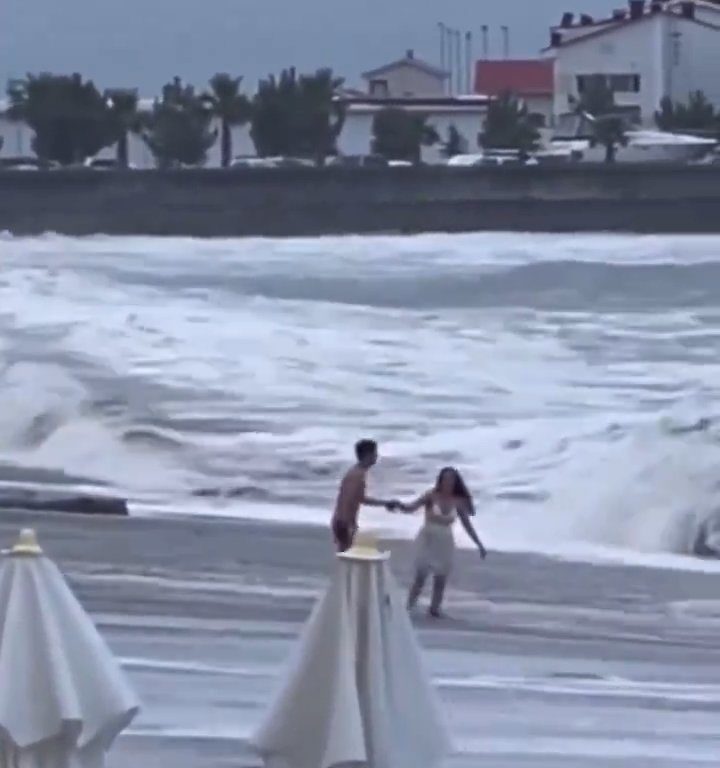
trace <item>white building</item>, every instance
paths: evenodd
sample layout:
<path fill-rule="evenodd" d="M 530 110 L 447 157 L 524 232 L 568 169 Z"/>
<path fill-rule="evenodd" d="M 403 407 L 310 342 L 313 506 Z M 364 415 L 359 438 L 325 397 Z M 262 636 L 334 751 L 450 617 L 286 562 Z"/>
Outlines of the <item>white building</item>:
<path fill-rule="evenodd" d="M 478 137 L 482 130 L 489 100 L 484 96 L 449 97 L 402 99 L 375 99 L 371 97 L 356 96 L 346 99 L 347 108 L 346 121 L 338 142 L 338 152 L 343 155 L 365 155 L 371 151 L 373 134 L 372 129 L 374 118 L 379 111 L 390 107 L 402 109 L 410 113 L 424 116 L 428 125 L 436 130 L 442 142 L 447 141 L 450 126 L 454 126 L 460 135 L 463 151 L 475 152 L 478 147 Z M 441 146 L 422 147 L 422 159 L 426 162 L 439 161 Z"/>
<path fill-rule="evenodd" d="M 667 96 L 676 101 L 686 102 L 690 92 L 701 90 L 715 106 L 720 107 L 720 3 L 703 0 L 629 0 L 627 8 L 615 11 L 610 18 L 596 21 L 583 14 L 576 24 L 573 14 L 565 14 L 560 25 L 551 29 L 551 45 L 545 53 L 554 59 L 554 112 L 556 117 L 573 110 L 573 104 L 581 96 L 591 77 L 601 76 L 613 91 L 617 105 L 625 108 L 642 124 L 651 126 L 662 99 Z"/>
<path fill-rule="evenodd" d="M 338 142 L 338 152 L 343 155 L 366 155 L 371 151 L 373 135 L 372 128 L 375 116 L 384 109 L 395 108 L 424 117 L 428 125 L 435 129 L 443 142 L 447 140 L 451 125 L 460 135 L 463 152 L 476 150 L 487 110 L 488 97 L 484 95 L 446 96 L 446 84 L 449 77 L 448 73 L 416 57 L 412 50 L 408 50 L 405 57 L 364 73 L 365 91 L 349 90 L 342 97 L 346 105 L 346 120 Z M 429 163 L 439 159 L 441 146 L 422 147 L 422 159 Z"/>

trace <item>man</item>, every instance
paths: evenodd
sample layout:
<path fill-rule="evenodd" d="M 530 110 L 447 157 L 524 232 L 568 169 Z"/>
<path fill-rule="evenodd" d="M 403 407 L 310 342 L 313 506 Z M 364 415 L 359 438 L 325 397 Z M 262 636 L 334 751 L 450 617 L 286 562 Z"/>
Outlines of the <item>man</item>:
<path fill-rule="evenodd" d="M 357 528 L 357 521 L 359 509 L 361 505 L 384 507 L 391 511 L 397 508 L 399 502 L 388 500 L 374 499 L 366 495 L 366 478 L 368 470 L 377 463 L 378 453 L 377 443 L 373 440 L 363 439 L 356 443 L 355 448 L 357 463 L 346 472 L 341 481 L 331 525 L 336 547 L 339 552 L 343 552 L 349 549 L 352 545 Z"/>

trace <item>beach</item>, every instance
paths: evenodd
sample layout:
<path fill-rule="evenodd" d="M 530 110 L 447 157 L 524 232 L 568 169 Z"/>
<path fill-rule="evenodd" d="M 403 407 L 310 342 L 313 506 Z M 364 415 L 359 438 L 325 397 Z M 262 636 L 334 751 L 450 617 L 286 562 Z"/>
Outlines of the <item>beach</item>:
<path fill-rule="evenodd" d="M 270 239 L 0 237 L 0 498 L 25 488 L 43 493 L 96 494 L 127 500 L 129 518 L 0 513 L 0 536 L 9 545 L 20 527 L 31 522 L 129 673 L 145 706 L 141 716 L 112 752 L 110 768 L 260 766 L 246 744 L 276 689 L 301 627 L 332 573 L 333 557 L 327 526 L 338 483 L 361 436 L 377 439 L 381 456 L 368 481 L 372 496 L 410 500 L 432 486 L 440 467 L 457 466 L 474 495 L 477 528 L 491 554 L 484 563 L 458 530 L 459 557 L 448 596 L 448 621 L 432 623 L 421 610 L 414 619 L 430 677 L 440 695 L 457 751 L 447 768 L 686 768 L 717 763 L 720 701 L 720 561 L 688 556 L 705 522 L 718 516 L 720 424 L 720 270 L 718 237 L 497 234 Z M 421 518 L 363 508 L 362 524 L 393 543 L 391 565 L 403 591 L 411 579 L 412 542 Z"/>
<path fill-rule="evenodd" d="M 711 574 L 565 562 L 532 554 L 491 552 L 486 562 L 470 551 L 461 552 L 448 598 L 448 620 L 434 622 L 419 613 L 415 621 L 427 668 L 440 695 L 457 752 L 447 766 L 616 768 L 620 766 L 674 768 L 715 763 L 720 746 L 717 724 L 720 707 L 720 602 L 717 598 L 717 577 Z M 320 527 L 187 517 L 109 519 L 8 512 L 0 523 L 0 539 L 9 545 L 20 527 L 34 525 L 46 553 L 56 561 L 130 676 L 142 700 L 144 711 L 111 753 L 110 768 L 134 765 L 188 768 L 260 765 L 247 748 L 247 738 L 262 717 L 302 626 L 332 572 L 333 556 L 327 531 Z M 403 589 L 409 581 L 412 551 L 408 542 L 394 542 L 390 563 Z"/>

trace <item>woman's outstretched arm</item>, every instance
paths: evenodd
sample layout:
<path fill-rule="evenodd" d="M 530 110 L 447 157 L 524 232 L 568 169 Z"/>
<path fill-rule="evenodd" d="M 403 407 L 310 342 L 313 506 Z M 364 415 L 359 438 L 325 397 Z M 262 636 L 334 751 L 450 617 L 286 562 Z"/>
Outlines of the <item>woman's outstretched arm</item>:
<path fill-rule="evenodd" d="M 487 552 L 474 527 L 470 518 L 470 508 L 463 505 L 458 508 L 458 515 L 462 525 L 468 535 L 478 548 L 482 557 L 486 557 Z"/>
<path fill-rule="evenodd" d="M 403 512 L 412 513 L 425 506 L 428 504 L 432 491 L 427 491 L 424 493 L 409 504 L 404 503 L 400 503 L 399 507 Z"/>

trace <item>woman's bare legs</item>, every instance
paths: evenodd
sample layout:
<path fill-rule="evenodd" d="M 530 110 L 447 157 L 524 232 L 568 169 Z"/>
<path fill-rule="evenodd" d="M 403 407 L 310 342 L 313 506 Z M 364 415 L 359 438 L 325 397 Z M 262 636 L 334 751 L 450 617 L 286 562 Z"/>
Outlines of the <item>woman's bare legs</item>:
<path fill-rule="evenodd" d="M 408 610 L 412 610 L 415 606 L 423 590 L 428 575 L 426 571 L 418 570 L 416 572 L 414 580 L 409 592 L 407 602 L 407 606 Z"/>
<path fill-rule="evenodd" d="M 442 615 L 441 610 L 447 579 L 445 576 L 436 575 L 433 580 L 431 604 L 429 610 L 430 615 L 438 619 Z"/>

